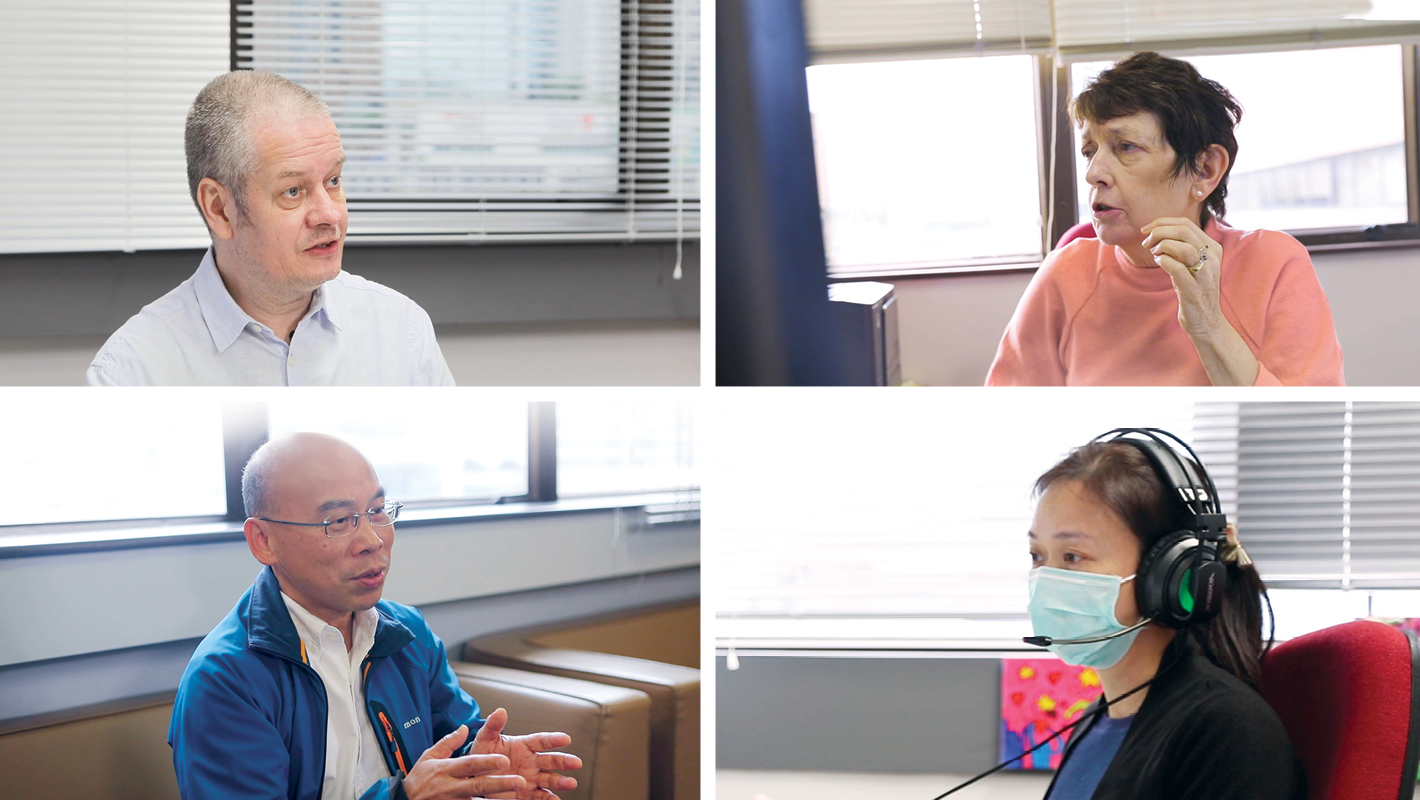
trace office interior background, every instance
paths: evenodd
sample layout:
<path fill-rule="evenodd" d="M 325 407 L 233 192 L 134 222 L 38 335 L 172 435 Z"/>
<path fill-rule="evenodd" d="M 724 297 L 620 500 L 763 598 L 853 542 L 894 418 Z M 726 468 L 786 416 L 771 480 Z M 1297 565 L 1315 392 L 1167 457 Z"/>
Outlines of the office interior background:
<path fill-rule="evenodd" d="M 1411 3 L 1372 0 L 1362 2 L 1186 4 L 1136 0 L 948 0 L 940 3 L 803 0 L 808 55 L 807 86 L 829 282 L 879 281 L 895 290 L 902 382 L 924 385 L 978 385 L 983 382 L 1001 336 L 1037 266 L 1065 232 L 1089 216 L 1076 130 L 1065 112 L 1069 99 L 1111 61 L 1144 49 L 1186 59 L 1230 90 L 1243 105 L 1238 157 L 1229 182 L 1227 221 L 1235 227 L 1287 230 L 1307 245 L 1332 308 L 1350 385 L 1414 385 L 1420 382 L 1420 346 L 1406 332 L 1416 291 L 1415 248 L 1420 241 L 1420 106 L 1416 78 L 1420 15 Z M 762 135 L 784 135 L 787 125 Z"/>
<path fill-rule="evenodd" d="M 370 459 L 390 499 L 403 502 L 384 598 L 419 607 L 456 662 L 465 660 L 463 643 L 496 634 L 570 628 L 583 640 L 554 646 L 593 650 L 619 639 L 616 625 L 643 632 L 624 654 L 659 661 L 657 647 L 687 668 L 698 667 L 700 572 L 698 401 L 693 390 L 589 391 L 538 396 L 495 389 L 353 392 L 332 403 L 331 389 L 274 393 L 154 390 L 115 393 L 15 388 L 0 396 L 0 413 L 17 424 L 0 469 L 12 498 L 0 513 L 0 601 L 8 612 L 0 633 L 0 762 L 18 796 L 50 796 L 41 776 L 100 783 L 109 797 L 177 797 L 171 752 L 164 740 L 174 689 L 197 643 L 233 607 L 261 569 L 243 538 L 239 469 L 268 436 L 299 430 L 327 432 L 347 440 Z M 635 747 L 634 727 L 607 742 L 581 741 L 587 759 Z M 67 730 L 89 732 L 85 746 L 54 751 Z M 140 736 L 126 713 L 152 713 Z M 698 693 L 698 669 L 676 668 L 691 677 Z M 588 619 L 604 627 L 576 631 Z"/>
<path fill-rule="evenodd" d="M 1119 426 L 1159 426 L 1190 442 L 1217 483 L 1224 509 L 1268 585 L 1279 642 L 1357 618 L 1409 618 L 1420 610 L 1420 402 L 1262 402 L 1240 393 L 1140 389 L 1004 391 L 960 390 L 895 393 L 887 402 L 870 392 L 823 389 L 811 404 L 794 392 L 721 395 L 707 420 L 707 500 L 714 537 L 707 559 L 714 578 L 718 797 L 742 800 L 760 793 L 775 800 L 864 796 L 934 796 L 997 763 L 1001 720 L 1001 658 L 1046 657 L 1020 640 L 1033 633 L 1025 610 L 1032 483 L 1072 448 Z M 957 796 L 1011 800 L 1042 797 L 1050 773 L 1020 772 L 991 777 Z"/>
<path fill-rule="evenodd" d="M 10 0 L 0 5 L 0 357 L 0 384 L 77 385 L 101 343 L 129 317 L 194 273 L 209 239 L 186 188 L 182 123 L 197 92 L 212 78 L 235 67 L 273 70 L 306 86 L 330 104 L 349 159 L 344 175 L 351 210 L 344 268 L 405 293 L 428 311 L 455 379 L 465 385 L 697 385 L 699 381 L 699 0 L 561 0 L 532 4 L 508 0 L 364 0 L 355 2 L 215 0 Z"/>

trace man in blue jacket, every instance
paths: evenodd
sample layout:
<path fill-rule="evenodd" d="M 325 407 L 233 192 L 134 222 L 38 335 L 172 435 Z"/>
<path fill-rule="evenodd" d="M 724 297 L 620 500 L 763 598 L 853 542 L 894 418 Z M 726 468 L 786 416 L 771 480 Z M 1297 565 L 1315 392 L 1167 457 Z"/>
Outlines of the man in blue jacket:
<path fill-rule="evenodd" d="M 249 460 L 242 479 L 246 542 L 264 569 L 229 614 L 198 646 L 181 680 L 169 733 L 180 791 L 184 798 L 288 798 L 306 800 L 423 800 L 480 796 L 548 800 L 577 783 L 557 771 L 581 767 L 578 757 L 553 751 L 571 743 L 566 733 L 502 736 L 507 714 L 501 708 L 482 720 L 477 703 L 459 686 L 442 645 L 416 609 L 381 599 L 400 504 L 388 502 L 371 465 L 353 447 L 334 437 L 301 432 L 265 444 Z"/>

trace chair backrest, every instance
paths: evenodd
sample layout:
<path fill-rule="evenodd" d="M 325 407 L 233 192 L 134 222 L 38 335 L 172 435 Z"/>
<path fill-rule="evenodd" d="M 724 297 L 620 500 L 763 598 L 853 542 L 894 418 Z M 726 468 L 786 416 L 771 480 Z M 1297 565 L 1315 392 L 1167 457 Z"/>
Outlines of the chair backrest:
<path fill-rule="evenodd" d="M 570 734 L 573 744 L 565 750 L 582 758 L 582 769 L 569 773 L 579 781 L 576 789 L 557 793 L 564 800 L 649 800 L 650 765 L 651 700 L 645 693 L 627 688 L 526 671 L 456 661 L 451 663 L 462 687 L 474 697 L 485 715 L 502 706 L 509 711 L 508 733 L 515 735 L 554 730 Z"/>
<path fill-rule="evenodd" d="M 1054 249 L 1058 250 L 1076 239 L 1083 238 L 1096 238 L 1096 232 L 1091 222 L 1086 221 L 1078 224 L 1069 229 L 1064 233 L 1056 244 Z"/>
<path fill-rule="evenodd" d="M 1263 663 L 1262 692 L 1283 722 L 1306 773 L 1310 800 L 1413 800 L 1420 744 L 1416 729 L 1420 713 L 1420 640 L 1407 631 L 1377 622 L 1360 620 L 1317 631 L 1273 647 Z"/>
<path fill-rule="evenodd" d="M 631 688 L 645 693 L 651 698 L 650 800 L 700 800 L 700 677 L 698 669 L 640 659 L 589 651 L 544 647 L 529 641 L 525 633 L 515 632 L 484 637 L 466 642 L 462 649 L 462 660 Z"/>
<path fill-rule="evenodd" d="M 44 800 L 51 798 L 103 797 L 118 800 L 178 800 L 179 796 L 172 754 L 166 737 L 173 706 L 172 691 L 161 695 L 122 701 L 63 714 L 0 734 L 0 796 Z"/>

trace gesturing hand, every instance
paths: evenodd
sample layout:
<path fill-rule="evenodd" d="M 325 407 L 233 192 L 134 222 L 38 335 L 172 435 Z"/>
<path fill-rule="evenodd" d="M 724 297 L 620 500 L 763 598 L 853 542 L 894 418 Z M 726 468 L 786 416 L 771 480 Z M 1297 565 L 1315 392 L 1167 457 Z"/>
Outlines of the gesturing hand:
<path fill-rule="evenodd" d="M 510 762 L 506 756 L 497 754 L 474 754 L 452 759 L 452 755 L 466 741 L 468 734 L 467 726 L 461 726 L 424 752 L 404 779 L 403 785 L 409 800 L 467 800 L 471 797 L 504 796 L 498 793 L 523 791 L 528 785 L 521 775 L 509 774 Z"/>
<path fill-rule="evenodd" d="M 1222 311 L 1220 297 L 1220 268 L 1223 258 L 1222 246 L 1206 234 L 1191 219 L 1166 217 L 1154 220 L 1140 229 L 1145 236 L 1143 245 L 1149 249 L 1155 261 L 1172 279 L 1179 301 L 1179 323 L 1194 342 L 1213 336 L 1229 325 Z"/>
<path fill-rule="evenodd" d="M 569 745 L 572 739 L 566 733 L 538 733 L 520 736 L 501 735 L 508 719 L 506 710 L 499 708 L 487 717 L 484 725 L 475 738 L 471 753 L 494 754 L 508 758 L 510 771 L 524 780 L 524 785 L 510 790 L 487 795 L 491 798 L 514 798 L 518 800 L 557 800 L 556 790 L 571 790 L 578 784 L 575 779 L 558 773 L 559 770 L 578 769 L 583 765 L 576 755 L 550 751 Z"/>

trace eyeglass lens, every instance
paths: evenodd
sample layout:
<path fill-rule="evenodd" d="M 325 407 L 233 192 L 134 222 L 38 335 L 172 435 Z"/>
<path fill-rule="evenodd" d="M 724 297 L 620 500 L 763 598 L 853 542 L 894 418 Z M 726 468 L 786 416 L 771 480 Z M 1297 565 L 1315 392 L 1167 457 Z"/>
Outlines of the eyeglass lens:
<path fill-rule="evenodd" d="M 346 514 L 325 519 L 325 524 L 327 535 L 333 537 L 348 535 L 357 527 L 359 517 L 366 516 L 370 524 L 377 527 L 387 526 L 393 523 L 398 516 L 399 504 L 389 503 L 380 508 L 371 510 L 364 514 Z"/>

